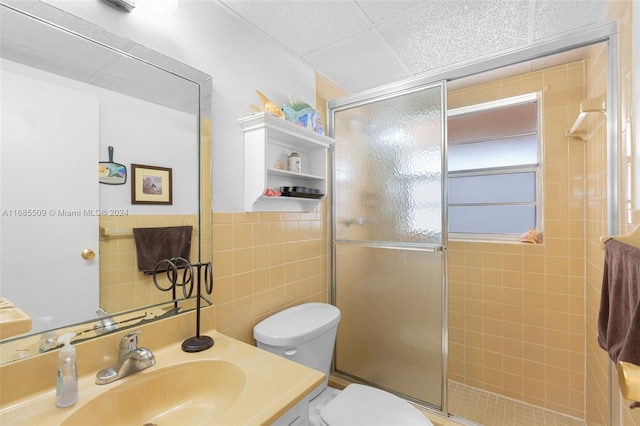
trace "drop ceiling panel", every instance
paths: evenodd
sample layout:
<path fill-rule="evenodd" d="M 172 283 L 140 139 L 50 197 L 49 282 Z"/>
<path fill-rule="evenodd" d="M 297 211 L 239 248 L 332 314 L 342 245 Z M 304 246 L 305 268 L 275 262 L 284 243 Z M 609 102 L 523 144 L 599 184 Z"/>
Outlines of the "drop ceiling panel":
<path fill-rule="evenodd" d="M 486 0 L 482 1 L 473 1 L 456 1 L 454 9 L 451 2 L 429 2 L 429 6 L 390 22 L 380 24 L 379 30 L 413 73 L 419 73 L 456 63 L 465 62 L 471 58 L 484 56 L 498 51 L 510 49 L 527 43 L 528 5 L 522 2 Z"/>
<path fill-rule="evenodd" d="M 588 25 L 596 24 L 600 24 L 604 22 L 603 16 L 606 8 L 607 2 L 602 0 L 565 0 L 561 1 L 536 1 L 535 6 L 535 16 L 533 32 L 533 39 L 537 40 L 565 32 Z"/>
<path fill-rule="evenodd" d="M 294 1 L 290 0 L 274 1 L 254 1 L 250 0 L 236 1 L 223 0 L 222 3 L 249 22 L 277 41 L 287 49 L 297 54 L 303 54 L 344 39 L 367 28 L 370 24 L 366 16 L 354 1 Z"/>
<path fill-rule="evenodd" d="M 399 75 L 409 77 L 527 46 L 539 40 L 587 26 L 605 22 L 603 16 L 608 0 L 336 0 L 297 0 L 218 0 L 224 5 L 284 48 L 351 93 L 380 86 Z"/>
<path fill-rule="evenodd" d="M 370 20 L 375 24 L 398 15 L 410 13 L 417 8 L 423 8 L 428 6 L 428 2 L 422 1 L 408 1 L 386 0 L 358 0 L 357 3 Z"/>
<path fill-rule="evenodd" d="M 325 48 L 316 51 L 304 57 L 315 69 L 323 70 L 325 76 L 344 87 L 348 87 L 353 91 L 359 91 L 400 80 L 411 76 L 411 74 L 375 30 L 368 30 Z"/>

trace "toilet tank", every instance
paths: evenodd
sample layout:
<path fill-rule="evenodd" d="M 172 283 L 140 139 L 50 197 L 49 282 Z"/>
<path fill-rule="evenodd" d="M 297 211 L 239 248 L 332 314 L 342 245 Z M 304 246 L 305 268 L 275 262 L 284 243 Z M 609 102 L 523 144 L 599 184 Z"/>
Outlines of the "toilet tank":
<path fill-rule="evenodd" d="M 331 368 L 331 362 L 333 354 L 338 323 L 340 319 L 340 310 L 335 306 L 323 303 L 306 303 L 282 311 L 262 321 L 254 327 L 254 336 L 258 347 L 278 355 L 322 372 L 326 374 L 324 383 L 311 394 L 310 399 L 326 388 Z"/>

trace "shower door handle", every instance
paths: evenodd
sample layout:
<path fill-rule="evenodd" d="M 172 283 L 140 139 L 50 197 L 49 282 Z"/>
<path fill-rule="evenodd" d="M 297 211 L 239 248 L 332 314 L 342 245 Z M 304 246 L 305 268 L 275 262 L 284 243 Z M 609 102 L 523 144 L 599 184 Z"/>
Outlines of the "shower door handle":
<path fill-rule="evenodd" d="M 366 221 L 364 218 L 360 217 L 359 218 L 345 219 L 344 223 L 345 227 L 348 227 L 352 225 L 363 225 L 367 222 Z"/>
<path fill-rule="evenodd" d="M 394 243 L 388 244 L 377 242 L 366 241 L 358 240 L 339 240 L 334 240 L 334 244 L 356 245 L 364 247 L 379 248 L 403 250 L 413 251 L 434 252 L 441 252 L 445 251 L 445 247 L 441 245 L 430 245 L 426 244 L 422 245 L 406 245 Z"/>

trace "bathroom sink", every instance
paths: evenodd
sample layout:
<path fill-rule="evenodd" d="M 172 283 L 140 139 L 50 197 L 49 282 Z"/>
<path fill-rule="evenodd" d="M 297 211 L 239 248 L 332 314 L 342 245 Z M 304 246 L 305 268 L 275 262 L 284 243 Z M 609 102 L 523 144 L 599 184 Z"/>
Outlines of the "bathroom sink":
<path fill-rule="evenodd" d="M 217 416 L 236 401 L 242 392 L 245 385 L 245 375 L 241 368 L 232 363 L 219 360 L 199 360 L 153 370 L 153 368 L 126 378 L 119 384 L 85 403 L 66 420 L 62 425 L 105 425 L 126 424 L 137 425 L 154 424 L 163 426 L 172 425 L 182 425 L 211 424 Z"/>

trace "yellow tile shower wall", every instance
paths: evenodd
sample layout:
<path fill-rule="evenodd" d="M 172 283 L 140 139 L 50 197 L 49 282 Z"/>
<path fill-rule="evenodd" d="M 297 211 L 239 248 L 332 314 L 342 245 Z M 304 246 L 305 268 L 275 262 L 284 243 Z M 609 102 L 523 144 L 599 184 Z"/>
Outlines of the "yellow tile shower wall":
<path fill-rule="evenodd" d="M 586 300 L 587 358 L 587 405 L 586 420 L 589 425 L 610 425 L 609 413 L 614 414 L 611 423 L 633 426 L 640 425 L 640 411 L 629 409 L 629 403 L 620 397 L 615 372 L 613 376 L 612 388 L 613 394 L 613 407 L 609 403 L 609 357 L 598 345 L 596 338 L 598 332 L 597 323 L 601 293 L 604 258 L 604 253 L 599 244 L 600 237 L 609 234 L 607 206 L 609 201 L 608 196 L 607 130 L 605 116 L 598 114 L 591 114 L 587 123 L 587 127 L 590 137 L 586 145 L 587 190 L 586 227 Z M 618 130 L 618 145 L 620 154 L 624 153 L 624 143 L 626 137 L 624 124 L 630 119 L 632 112 L 631 68 L 632 64 L 631 47 L 632 42 L 630 17 L 631 1 L 610 1 L 606 19 L 618 22 L 619 43 L 618 56 L 619 101 L 618 106 L 619 117 Z M 607 50 L 601 47 L 592 47 L 590 53 L 590 59 L 586 65 L 586 85 L 587 97 L 595 97 L 606 93 L 607 67 Z M 624 199 L 627 189 L 622 175 L 618 200 L 620 229 L 616 233 L 629 233 L 636 224 L 626 224 Z M 623 161 L 620 157 L 617 164 L 622 165 Z M 637 141 L 632 141 L 635 147 Z"/>
<path fill-rule="evenodd" d="M 585 410 L 585 260 L 584 233 L 585 221 L 584 144 L 577 140 L 568 140 L 564 134 L 578 115 L 580 101 L 584 100 L 584 62 L 577 62 L 510 78 L 449 93 L 449 107 L 453 108 L 533 92 L 542 92 L 544 233 L 544 244 L 449 241 L 449 378 L 453 380 L 576 417 L 584 418 Z"/>
<path fill-rule="evenodd" d="M 263 319 L 285 308 L 307 302 L 328 302 L 327 261 L 327 237 L 325 217 L 326 200 L 316 211 L 305 213 L 213 213 L 214 302 L 216 306 L 216 320 L 219 331 L 248 343 L 253 343 L 252 331 L 254 326 Z"/>

